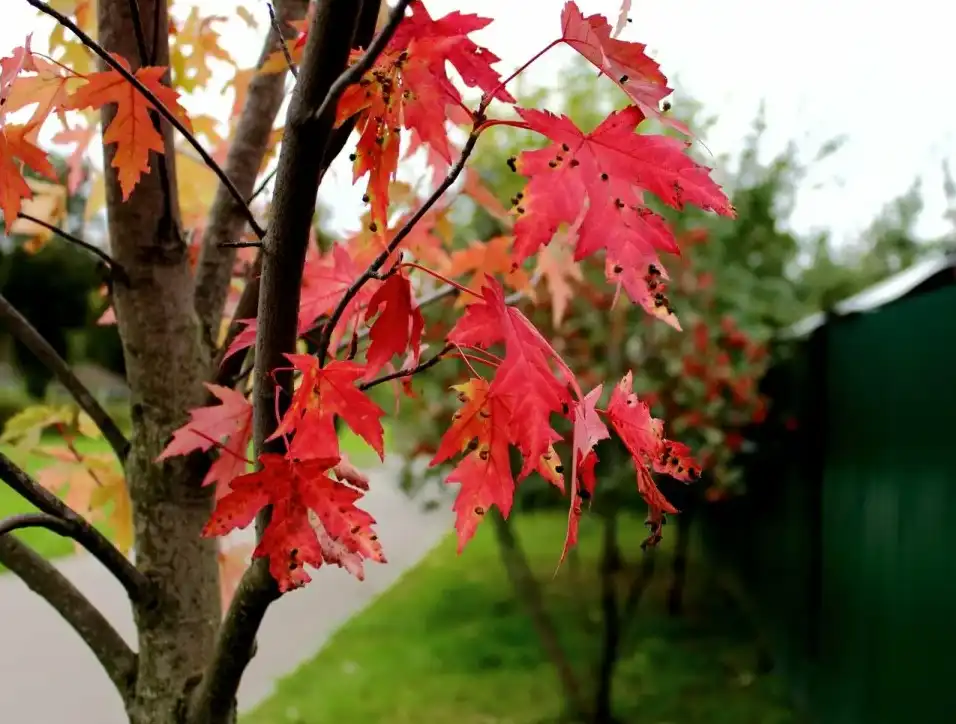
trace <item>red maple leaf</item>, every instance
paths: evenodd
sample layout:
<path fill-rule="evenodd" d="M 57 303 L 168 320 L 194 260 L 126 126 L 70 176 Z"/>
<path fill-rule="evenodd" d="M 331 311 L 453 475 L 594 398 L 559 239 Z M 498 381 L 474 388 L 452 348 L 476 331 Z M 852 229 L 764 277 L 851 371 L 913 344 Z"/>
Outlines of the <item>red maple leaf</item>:
<path fill-rule="evenodd" d="M 461 486 L 453 507 L 456 514 L 459 553 L 475 533 L 476 528 L 492 505 L 496 505 L 503 517 L 507 518 L 512 507 L 515 485 L 510 464 L 508 423 L 512 414 L 500 396 L 495 396 L 486 380 L 472 379 L 466 383 L 454 387 L 464 405 L 455 415 L 451 426 L 443 436 L 439 448 L 430 464 L 434 466 L 462 452 L 466 455 L 448 476 L 447 483 L 459 482 Z"/>
<path fill-rule="evenodd" d="M 360 136 L 354 157 L 354 181 L 368 174 L 367 196 L 371 205 L 373 224 L 385 225 L 388 217 L 389 185 L 396 173 L 400 150 L 400 128 L 406 128 L 447 164 L 452 164 L 451 148 L 446 129 L 446 121 L 465 120 L 471 116 L 463 107 L 461 95 L 446 74 L 445 65 L 449 61 L 458 71 L 466 85 L 479 88 L 506 102 L 513 103 L 514 99 L 500 84 L 500 77 L 490 66 L 500 59 L 466 37 L 471 33 L 486 26 L 491 19 L 454 12 L 437 20 L 430 18 L 422 2 L 416 2 L 374 65 L 358 83 L 345 90 L 337 107 L 337 124 L 358 115 L 356 126 Z"/>
<path fill-rule="evenodd" d="M 301 354 L 286 354 L 295 369 L 302 373 L 300 385 L 293 395 L 290 406 L 270 439 L 295 432 L 289 451 L 292 457 L 301 459 L 322 458 L 338 461 L 340 454 L 337 435 L 334 426 L 334 417 L 338 415 L 384 459 L 384 431 L 380 419 L 385 413 L 354 385 L 365 375 L 366 366 L 351 362 L 335 360 L 322 368 L 314 356 Z"/>
<path fill-rule="evenodd" d="M 420 354 L 421 343 L 424 326 L 424 318 L 413 297 L 409 280 L 407 276 L 399 272 L 391 275 L 374 294 L 369 301 L 366 316 L 372 319 L 378 312 L 380 307 L 385 307 L 373 324 L 369 334 L 371 341 L 366 357 L 367 369 L 365 378 L 370 378 L 382 368 L 394 355 L 404 353 L 407 348 L 411 350 L 411 366 L 417 365 Z"/>
<path fill-rule="evenodd" d="M 505 355 L 491 385 L 491 394 L 502 400 L 512 413 L 509 426 L 512 442 L 524 453 L 525 459 L 519 479 L 524 477 L 534 469 L 539 460 L 561 436 L 551 428 L 550 417 L 552 413 L 564 413 L 572 400 L 568 386 L 578 387 L 574 375 L 536 328 L 519 310 L 506 304 L 501 284 L 492 277 L 486 277 L 486 284 L 482 290 L 483 301 L 471 304 L 447 336 L 448 341 L 458 345 L 488 348 L 501 341 L 505 342 Z M 551 369 L 551 362 L 556 364 L 562 379 Z"/>
<path fill-rule="evenodd" d="M 599 441 L 610 437 L 607 428 L 599 416 L 596 408 L 604 385 L 599 385 L 572 406 L 573 427 L 572 438 L 572 451 L 573 461 L 571 499 L 565 545 L 559 563 L 563 561 L 569 549 L 577 543 L 579 522 L 582 513 L 581 506 L 582 495 L 580 482 L 588 499 L 593 495 L 595 484 L 594 467 L 598 459 L 593 449 Z"/>
<path fill-rule="evenodd" d="M 690 132 L 686 125 L 674 117 L 662 114 L 660 110 L 660 102 L 673 92 L 660 69 L 659 64 L 646 55 L 646 44 L 622 41 L 614 37 L 623 25 L 619 18 L 617 28 L 613 30 L 607 18 L 601 15 L 584 16 L 575 2 L 569 0 L 564 7 L 561 18 L 562 26 L 562 41 L 574 49 L 612 80 L 638 105 L 645 116 L 656 118 L 665 124 L 689 136 Z M 621 11 L 621 17 L 626 21 L 626 2 Z"/>
<path fill-rule="evenodd" d="M 646 543 L 653 545 L 660 539 L 659 527 L 665 513 L 672 514 L 678 512 L 658 488 L 648 468 L 649 463 L 657 471 L 687 482 L 696 479 L 700 473 L 699 466 L 694 462 L 686 445 L 665 439 L 663 435 L 663 422 L 652 417 L 648 406 L 632 392 L 632 373 L 628 372 L 612 393 L 607 409 L 608 419 L 630 453 L 637 472 L 637 487 L 649 507 L 649 522 L 652 526 L 652 535 Z"/>
<path fill-rule="evenodd" d="M 170 442 L 157 458 L 156 462 L 175 456 L 185 455 L 197 450 L 206 451 L 215 446 L 220 448 L 219 456 L 210 468 L 202 484 L 209 485 L 218 482 L 220 490 L 224 491 L 233 479 L 246 472 L 248 463 L 246 453 L 252 434 L 253 407 L 242 393 L 227 387 L 206 383 L 206 387 L 222 404 L 197 408 L 189 411 L 190 419 L 186 424 L 174 431 Z"/>
<path fill-rule="evenodd" d="M 354 505 L 362 496 L 361 492 L 328 476 L 327 472 L 338 458 L 315 458 L 308 460 L 293 460 L 285 456 L 266 453 L 259 457 L 263 469 L 237 477 L 231 484 L 232 491 L 218 501 L 211 518 L 202 531 L 205 537 L 222 536 L 237 528 L 247 527 L 264 506 L 272 506 L 270 522 L 253 554 L 253 558 L 268 557 L 270 571 L 283 592 L 307 584 L 312 579 L 304 567 L 305 563 L 317 568 L 324 563 L 332 563 L 347 569 L 360 580 L 364 579 L 363 559 L 385 562 L 381 546 L 372 528 L 375 522 L 371 515 Z"/>
<path fill-rule="evenodd" d="M 577 227 L 575 257 L 578 261 L 604 248 L 613 282 L 619 274 L 629 295 L 636 302 L 655 310 L 662 306 L 655 294 L 640 285 L 651 264 L 658 268 L 657 251 L 680 253 L 676 242 L 665 221 L 643 204 L 643 191 L 651 191 L 668 205 L 678 209 L 688 202 L 730 217 L 734 212 L 725 195 L 709 176 L 709 169 L 696 163 L 684 153 L 688 145 L 676 139 L 633 132 L 645 116 L 635 105 L 611 114 L 590 133 L 585 134 L 566 116 L 557 116 L 545 111 L 518 109 L 528 128 L 546 136 L 554 142 L 543 149 L 524 152 L 518 157 L 515 168 L 530 179 L 516 209 L 520 215 L 514 226 L 514 257 L 518 264 L 549 243 L 563 223 Z"/>

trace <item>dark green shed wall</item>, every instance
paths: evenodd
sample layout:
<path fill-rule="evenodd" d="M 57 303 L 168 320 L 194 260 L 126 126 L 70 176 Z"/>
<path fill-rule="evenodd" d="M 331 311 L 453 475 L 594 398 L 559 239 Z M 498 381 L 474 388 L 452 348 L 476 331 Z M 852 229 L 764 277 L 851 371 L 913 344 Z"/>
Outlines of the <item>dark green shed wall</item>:
<path fill-rule="evenodd" d="M 956 723 L 956 356 L 956 286 L 951 285 L 895 302 L 871 313 L 830 321 L 771 382 L 777 397 L 790 405 L 802 422 L 798 433 L 766 441 L 748 469 L 751 493 L 744 501 L 715 509 L 704 529 L 706 543 L 718 558 L 737 569 L 762 612 L 760 622 L 774 645 L 779 668 L 790 681 L 796 698 L 819 724 L 896 724 L 907 719 L 925 724 Z"/>

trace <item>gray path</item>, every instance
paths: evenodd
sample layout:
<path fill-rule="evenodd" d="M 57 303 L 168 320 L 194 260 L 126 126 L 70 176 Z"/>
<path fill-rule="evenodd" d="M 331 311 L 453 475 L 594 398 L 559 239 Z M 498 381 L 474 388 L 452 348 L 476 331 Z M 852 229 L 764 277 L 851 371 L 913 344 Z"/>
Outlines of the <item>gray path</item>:
<path fill-rule="evenodd" d="M 395 581 L 401 573 L 420 559 L 451 527 L 450 503 L 427 515 L 397 489 L 394 475 L 384 468 L 373 474 L 365 506 L 377 519 L 379 533 L 389 561 L 387 565 L 367 564 L 365 582 L 359 582 L 338 568 L 325 568 L 315 573 L 311 585 L 281 598 L 268 612 L 260 634 L 258 651 L 243 679 L 239 697 L 240 708 L 246 711 L 271 693 L 275 680 L 295 669 L 317 651 L 333 631 Z M 125 724 L 121 702 L 93 657 L 69 627 L 46 604 L 9 573 L 0 575 L 0 723 L 22 724 Z M 83 555 L 64 560 L 58 568 L 95 602 L 131 644 L 136 643 L 130 610 L 120 587 L 92 557 Z"/>

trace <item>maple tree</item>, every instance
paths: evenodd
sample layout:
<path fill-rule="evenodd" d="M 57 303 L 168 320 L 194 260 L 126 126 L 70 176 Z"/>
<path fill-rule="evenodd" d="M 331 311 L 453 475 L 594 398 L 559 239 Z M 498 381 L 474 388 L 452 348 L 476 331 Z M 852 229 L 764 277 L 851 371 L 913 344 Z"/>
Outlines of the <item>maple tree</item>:
<path fill-rule="evenodd" d="M 664 217 L 650 208 L 652 196 L 675 210 L 690 205 L 730 218 L 735 211 L 707 168 L 690 157 L 691 131 L 661 104 L 672 90 L 642 44 L 621 39 L 628 2 L 614 28 L 603 14 L 586 15 L 570 0 L 554 20 L 555 40 L 506 78 L 493 67 L 500 59 L 468 37 L 492 19 L 456 12 L 434 19 L 422 1 L 277 1 L 258 66 L 240 70 L 218 43 L 217 17 L 171 15 L 168 0 L 23 1 L 57 22 L 46 54 L 34 50 L 32 36 L 1 60 L 0 205 L 9 231 L 35 196 L 23 169 L 55 180 L 40 134 L 59 125 L 54 142 L 74 144 L 70 170 L 79 169 L 99 126 L 104 156 L 89 206 L 105 205 L 108 224 L 111 310 L 100 322 L 118 325 L 132 398 L 132 430 L 129 439 L 44 339 L 1 297 L 0 314 L 9 330 L 50 367 L 84 411 L 30 410 L 7 430 L 11 438 L 33 450 L 41 430 L 55 428 L 70 446 L 60 468 L 34 481 L 15 461 L 0 454 L 0 477 L 42 511 L 0 522 L 0 561 L 31 584 L 52 570 L 9 532 L 42 526 L 77 540 L 121 580 L 138 615 L 139 650 L 134 654 L 89 603 L 53 592 L 45 597 L 83 636 L 116 684 L 132 722 L 233 722 L 235 694 L 265 611 L 277 597 L 312 580 L 303 566 L 338 565 L 362 578 L 364 561 L 384 562 L 387 554 L 360 502 L 369 481 L 341 455 L 336 427 L 340 419 L 384 459 L 383 386 L 392 382 L 396 401 L 415 394 L 413 377 L 440 364 L 457 370 L 458 410 L 437 446 L 433 464 L 458 459 L 446 481 L 460 485 L 454 506 L 460 549 L 492 507 L 507 517 L 519 482 L 536 472 L 571 498 L 562 558 L 575 545 L 583 501 L 601 494 L 595 471 L 603 442 L 615 436 L 628 449 L 656 543 L 665 513 L 677 512 L 658 489 L 651 470 L 690 483 L 701 468 L 634 390 L 631 371 L 604 381 L 576 372 L 503 288 L 531 295 L 530 268 L 547 274 L 554 290 L 578 273 L 554 271 L 597 256 L 615 299 L 621 290 L 658 323 L 681 327 L 668 295 L 666 257 L 681 250 Z M 575 50 L 622 90 L 630 102 L 588 131 L 544 109 L 519 106 L 507 87 L 546 51 L 561 44 Z M 361 233 L 319 245 L 313 224 L 318 190 L 332 161 L 347 150 L 368 207 Z M 520 128 L 549 143 L 506 160 L 527 181 L 508 209 L 465 168 L 479 141 L 498 127 Z M 457 197 L 469 197 L 515 223 L 492 244 L 449 253 L 450 212 Z M 211 80 L 210 57 L 232 69 L 235 100 L 227 134 L 206 117 L 186 113 L 186 98 Z M 252 563 L 241 571 L 215 539 L 257 521 Z M 425 197 L 397 181 L 399 161 L 421 151 L 433 175 Z M 104 437 L 122 465 L 122 475 L 72 444 L 77 437 Z M 423 310 L 444 300 L 457 313 L 449 328 L 428 325 Z M 99 506 L 111 504 L 113 542 L 89 524 Z M 661 122 L 685 137 L 639 132 L 646 118 Z M 290 73 L 293 81 L 285 124 L 274 129 Z M 58 231 L 56 214 L 43 222 L 67 241 L 83 242 Z M 36 105 L 23 124 L 9 116 Z M 569 459 L 562 461 L 555 446 L 564 441 Z M 454 67 L 464 90 L 447 74 Z M 122 554 L 131 544 L 136 563 Z"/>

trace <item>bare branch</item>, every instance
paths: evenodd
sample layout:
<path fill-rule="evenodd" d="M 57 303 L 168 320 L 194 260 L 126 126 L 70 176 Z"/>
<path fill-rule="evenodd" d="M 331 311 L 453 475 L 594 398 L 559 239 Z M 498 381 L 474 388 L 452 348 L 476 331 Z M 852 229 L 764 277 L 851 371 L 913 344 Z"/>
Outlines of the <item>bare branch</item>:
<path fill-rule="evenodd" d="M 373 39 L 368 48 L 361 58 L 338 77 L 329 90 L 318 109 L 314 113 L 314 119 L 321 119 L 329 109 L 337 103 L 339 98 L 348 86 L 358 82 L 361 78 L 373 65 L 378 56 L 386 46 L 393 36 L 399 25 L 405 16 L 405 11 L 412 0 L 398 0 L 381 32 Z"/>
<path fill-rule="evenodd" d="M 20 211 L 18 217 L 36 224 L 46 229 L 77 246 L 90 252 L 107 264 L 114 279 L 123 283 L 128 283 L 128 276 L 122 266 L 101 249 L 60 228 L 41 219 Z"/>
<path fill-rule="evenodd" d="M 137 657 L 101 612 L 54 566 L 36 553 L 28 545 L 11 535 L 0 535 L 0 562 L 16 575 L 34 592 L 54 608 L 57 612 L 77 633 L 97 658 L 103 668 L 116 687 L 125 704 L 132 698 L 137 668 Z"/>
<path fill-rule="evenodd" d="M 45 513 L 23 513 L 0 519 L 0 537 L 16 530 L 34 527 L 44 528 L 63 537 L 71 538 L 71 530 L 69 524 L 58 517 Z"/>
<path fill-rule="evenodd" d="M 87 521 L 42 486 L 0 451 L 0 478 L 12 489 L 43 512 L 64 522 L 65 529 L 54 531 L 66 535 L 79 543 L 104 565 L 121 583 L 133 601 L 145 601 L 151 594 L 151 587 L 148 581 L 116 547 Z"/>
<path fill-rule="evenodd" d="M 246 216 L 250 226 L 259 238 L 263 238 L 265 233 L 245 201 L 230 179 L 197 139 L 173 113 L 140 81 L 114 58 L 101 46 L 73 22 L 70 18 L 54 9 L 42 0 L 26 0 L 26 2 L 41 12 L 52 17 L 78 37 L 84 45 L 90 49 L 137 90 L 193 147 L 201 157 L 203 161 L 217 176 L 222 184 L 226 186 L 241 209 Z"/>
<path fill-rule="evenodd" d="M 294 63 L 281 27 L 278 21 L 274 7 L 272 2 L 266 2 L 271 24 L 278 38 L 281 49 L 289 70 L 293 77 L 297 79 L 298 75 L 297 69 Z"/>
<path fill-rule="evenodd" d="M 201 321 L 207 345 L 213 350 L 217 338 L 236 255 L 235 248 L 228 248 L 224 242 L 235 242 L 244 227 L 247 218 L 236 201 L 231 189 L 220 183 L 211 206 L 203 235 L 196 276 L 195 307 Z M 225 170 L 240 195 L 251 203 L 255 182 L 267 150 L 275 119 L 285 96 L 286 72 L 256 73 L 250 81 L 244 106 L 237 122 L 225 163 Z M 293 29 L 289 22 L 305 17 L 309 0 L 277 0 L 277 29 L 280 19 L 290 33 Z M 268 34 L 259 57 L 259 68 L 281 43 L 285 47 L 283 35 L 277 30 Z"/>
<path fill-rule="evenodd" d="M 395 372 L 382 375 L 358 386 L 360 390 L 367 390 L 373 387 L 386 382 L 404 377 L 409 377 L 424 371 L 438 364 L 448 352 L 454 349 L 454 345 L 447 344 L 437 353 L 427 360 L 415 366 L 409 368 L 401 369 Z"/>
<path fill-rule="evenodd" d="M 353 282 L 343 295 L 324 328 L 318 353 L 319 364 L 324 365 L 331 336 L 347 306 L 366 282 L 374 278 L 390 256 L 421 219 L 442 196 L 462 172 L 477 142 L 479 134 L 477 123 L 460 154 L 459 158 L 441 183 L 415 213 L 409 217 L 390 242 L 386 249 L 382 251 L 361 276 Z"/>
<path fill-rule="evenodd" d="M 0 321 L 10 333 L 29 349 L 56 377 L 99 428 L 119 459 L 124 461 L 129 447 L 129 443 L 114 421 L 73 372 L 67 363 L 5 297 L 0 294 Z"/>

